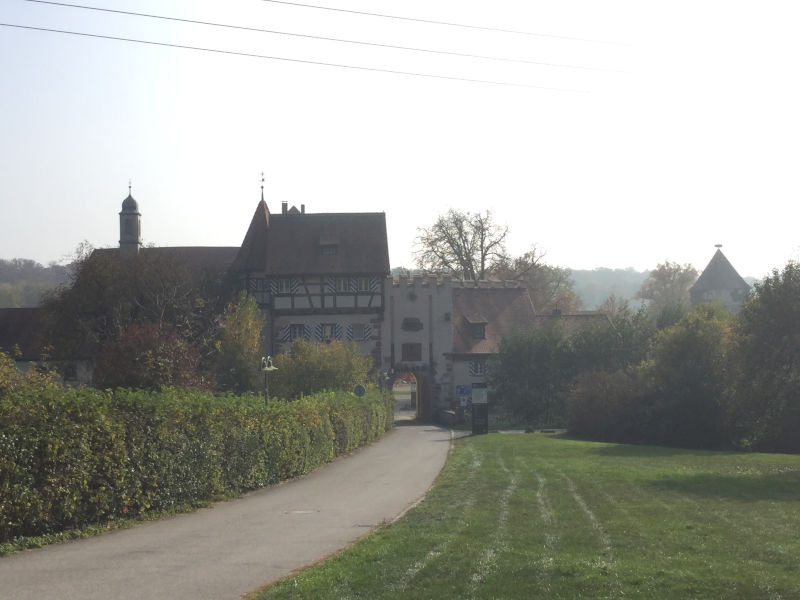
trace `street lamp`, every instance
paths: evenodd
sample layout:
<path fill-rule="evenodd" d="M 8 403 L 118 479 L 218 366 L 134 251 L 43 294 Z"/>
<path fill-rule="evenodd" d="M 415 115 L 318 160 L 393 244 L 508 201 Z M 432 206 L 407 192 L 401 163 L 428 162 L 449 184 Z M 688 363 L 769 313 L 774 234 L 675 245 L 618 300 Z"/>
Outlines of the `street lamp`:
<path fill-rule="evenodd" d="M 268 373 L 278 369 L 273 365 L 271 356 L 265 356 L 267 357 L 262 357 L 260 370 L 264 372 L 264 385 L 265 401 L 265 405 L 268 404 Z"/>

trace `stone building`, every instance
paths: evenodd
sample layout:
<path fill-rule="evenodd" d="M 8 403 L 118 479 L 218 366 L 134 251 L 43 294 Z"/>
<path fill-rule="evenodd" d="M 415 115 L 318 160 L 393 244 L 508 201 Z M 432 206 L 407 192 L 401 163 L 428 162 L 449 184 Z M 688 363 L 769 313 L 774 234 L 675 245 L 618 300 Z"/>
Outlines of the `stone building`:
<path fill-rule="evenodd" d="M 737 314 L 741 308 L 751 288 L 738 273 L 721 251 L 721 246 L 717 245 L 717 250 L 705 269 L 690 290 L 691 305 L 695 305 L 706 302 L 720 301 L 731 314 Z"/>

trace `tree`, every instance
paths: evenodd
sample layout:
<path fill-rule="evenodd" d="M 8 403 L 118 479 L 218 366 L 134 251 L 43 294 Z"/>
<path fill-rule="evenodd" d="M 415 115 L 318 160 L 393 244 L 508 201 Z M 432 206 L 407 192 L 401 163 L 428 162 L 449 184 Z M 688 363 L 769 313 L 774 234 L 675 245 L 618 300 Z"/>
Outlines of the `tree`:
<path fill-rule="evenodd" d="M 777 269 L 760 284 L 755 284 L 753 293 L 738 315 L 732 370 L 735 378 L 727 406 L 728 419 L 736 440 L 741 446 L 766 451 L 800 451 L 800 264 L 790 261 L 780 273 Z"/>
<path fill-rule="evenodd" d="M 501 340 L 497 356 L 494 360 L 489 371 L 489 383 L 497 398 L 497 402 L 518 422 L 551 426 L 563 417 L 563 397 L 573 372 L 569 359 L 569 345 L 559 321 L 553 321 L 529 332 L 512 335 Z"/>
<path fill-rule="evenodd" d="M 567 401 L 569 429 L 571 433 L 605 441 L 663 444 L 690 447 L 717 447 L 723 445 L 726 439 L 722 407 L 725 395 L 731 325 L 731 317 L 721 305 L 705 304 L 687 313 L 675 324 L 656 333 L 646 360 L 645 353 L 649 343 L 648 327 L 643 326 L 641 314 L 618 324 L 619 339 L 622 344 L 617 350 L 609 344 L 609 357 L 601 362 L 602 370 L 585 370 L 572 385 Z"/>
<path fill-rule="evenodd" d="M 722 410 L 727 371 L 727 358 L 730 345 L 731 317 L 721 304 L 710 303 L 698 306 L 686 314 L 675 324 L 658 332 L 655 337 L 650 366 L 654 384 L 654 394 L 650 414 L 648 442 L 688 447 L 719 447 L 725 440 Z"/>
<path fill-rule="evenodd" d="M 524 285 L 528 290 L 536 310 L 539 314 L 549 313 L 555 310 L 565 313 L 575 313 L 581 304 L 574 290 L 569 269 L 548 265 L 543 262 L 544 255 L 535 246 L 520 257 L 512 258 L 506 256 L 499 258 L 492 266 L 489 271 L 490 276 L 499 280 L 518 281 Z"/>
<path fill-rule="evenodd" d="M 653 320 L 658 322 L 660 329 L 677 322 L 689 307 L 690 301 L 689 290 L 699 276 L 697 270 L 689 264 L 681 265 L 677 263 L 666 261 L 650 272 L 637 294 L 637 298 L 648 300 L 648 312 Z"/>
<path fill-rule="evenodd" d="M 210 389 L 214 387 L 213 373 L 201 368 L 200 353 L 197 347 L 179 335 L 177 329 L 173 325 L 150 322 L 130 323 L 120 336 L 105 342 L 98 355 L 94 376 L 95 387 L 112 388 L 123 387 L 156 390 L 170 386 L 180 386 Z"/>
<path fill-rule="evenodd" d="M 47 317 L 51 341 L 57 357 L 95 356 L 106 343 L 119 337 L 136 321 L 171 325 L 177 333 L 207 354 L 212 353 L 215 330 L 215 318 L 225 286 L 217 279 L 190 272 L 180 261 L 166 253 L 144 251 L 135 258 L 121 259 L 115 251 L 96 251 L 87 243 L 78 248 L 71 270 L 69 285 L 62 286 L 46 297 L 43 304 Z"/>
<path fill-rule="evenodd" d="M 228 303 L 220 320 L 220 325 L 216 343 L 217 355 L 216 360 L 219 386 L 223 389 L 239 393 L 246 391 L 258 391 L 261 386 L 260 360 L 264 353 L 262 334 L 266 321 L 256 302 L 255 298 L 242 291 L 236 301 Z"/>
<path fill-rule="evenodd" d="M 495 263 L 505 257 L 505 240 L 509 229 L 495 224 L 491 212 L 473 213 L 450 209 L 447 213 L 439 217 L 431 227 L 418 229 L 414 254 L 419 268 L 435 271 L 446 271 L 464 279 L 481 280 L 485 278 L 487 272 Z"/>

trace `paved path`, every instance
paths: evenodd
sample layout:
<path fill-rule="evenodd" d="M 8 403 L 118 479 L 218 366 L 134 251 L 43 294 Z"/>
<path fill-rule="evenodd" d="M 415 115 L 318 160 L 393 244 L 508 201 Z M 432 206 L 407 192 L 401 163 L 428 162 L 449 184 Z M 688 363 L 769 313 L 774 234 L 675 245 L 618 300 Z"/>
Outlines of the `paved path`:
<path fill-rule="evenodd" d="M 127 599 L 212 600 L 235 599 L 343 547 L 384 522 L 392 520 L 424 495 L 444 465 L 450 444 L 450 431 L 431 426 L 403 425 L 393 429 L 377 443 L 323 467 L 303 478 L 254 492 L 240 499 L 186 514 L 91 538 L 14 554 L 0 559 L 0 600 L 62 600 Z"/>

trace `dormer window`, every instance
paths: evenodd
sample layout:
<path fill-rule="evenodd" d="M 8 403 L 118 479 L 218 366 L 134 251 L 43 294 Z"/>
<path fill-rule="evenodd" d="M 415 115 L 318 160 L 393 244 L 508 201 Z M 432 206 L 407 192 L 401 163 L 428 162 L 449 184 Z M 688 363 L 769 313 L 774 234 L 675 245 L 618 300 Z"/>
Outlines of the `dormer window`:
<path fill-rule="evenodd" d="M 317 240 L 320 254 L 324 256 L 330 256 L 337 255 L 340 240 L 338 234 L 334 232 L 323 232 Z"/>
<path fill-rule="evenodd" d="M 473 339 L 486 339 L 486 323 L 470 323 L 471 330 L 471 334 Z"/>

